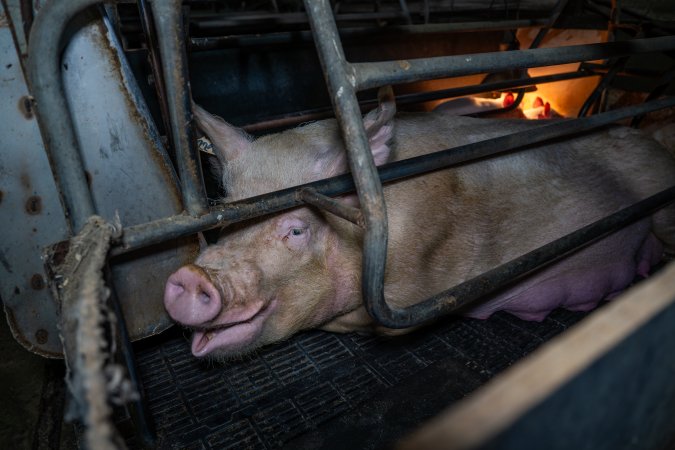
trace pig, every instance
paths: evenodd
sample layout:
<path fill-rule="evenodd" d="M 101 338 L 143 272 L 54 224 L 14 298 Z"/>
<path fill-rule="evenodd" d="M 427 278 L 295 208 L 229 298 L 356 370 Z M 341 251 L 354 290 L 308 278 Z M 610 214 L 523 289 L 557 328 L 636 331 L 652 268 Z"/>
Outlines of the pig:
<path fill-rule="evenodd" d="M 536 97 L 529 108 L 522 106 L 509 111 L 502 110 L 516 103 L 514 94 L 509 92 L 501 98 L 495 99 L 488 99 L 477 97 L 463 97 L 447 101 L 438 105 L 434 110 L 440 112 L 453 115 L 468 115 L 480 113 L 483 117 L 498 118 L 524 118 L 532 120 L 558 118 L 562 117 L 556 111 L 552 110 L 549 102 L 545 102 L 541 97 Z"/>
<path fill-rule="evenodd" d="M 384 189 L 388 215 L 389 239 L 384 292 L 389 305 L 406 307 L 508 261 L 669 186 L 675 172 L 675 158 L 662 147 L 632 128 L 612 127 L 603 130 L 387 184 Z M 286 338 L 303 329 L 317 328 L 334 332 L 373 332 L 397 335 L 411 330 L 391 330 L 374 323 L 364 308 L 361 292 L 362 228 L 314 207 L 304 206 L 224 228 L 217 242 L 204 250 L 191 265 L 184 266 L 167 278 L 164 300 L 166 310 L 175 321 L 193 330 L 191 349 L 196 357 L 231 358 Z M 665 251 L 675 251 L 675 212 L 671 206 L 597 242 L 462 311 L 466 316 L 483 319 L 502 309 L 526 320 L 541 320 L 556 307 L 585 311 L 621 291 L 638 275 L 645 276 Z M 347 172 L 347 159 L 337 122 L 332 119 L 310 123 L 278 133 L 254 138 L 194 104 L 195 121 L 214 146 L 227 203 Z M 396 115 L 392 95 L 383 95 L 378 107 L 363 118 L 374 161 L 377 165 L 536 127 L 536 122 L 458 117 L 433 112 Z M 339 199 L 348 204 L 359 205 L 353 193 Z"/>

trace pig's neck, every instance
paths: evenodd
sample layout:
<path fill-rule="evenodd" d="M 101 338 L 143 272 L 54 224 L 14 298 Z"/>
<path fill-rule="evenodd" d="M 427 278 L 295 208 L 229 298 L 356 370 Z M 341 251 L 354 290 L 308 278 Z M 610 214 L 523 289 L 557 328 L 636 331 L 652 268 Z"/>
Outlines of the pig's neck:
<path fill-rule="evenodd" d="M 326 262 L 332 284 L 332 298 L 327 303 L 327 307 L 324 312 L 326 321 L 321 328 L 328 331 L 345 332 L 363 329 L 371 324 L 371 320 L 368 315 L 359 313 L 359 309 L 366 310 L 362 308 L 362 300 L 360 290 L 361 268 L 361 256 L 360 248 L 353 233 L 339 233 L 333 230 L 327 240 Z"/>

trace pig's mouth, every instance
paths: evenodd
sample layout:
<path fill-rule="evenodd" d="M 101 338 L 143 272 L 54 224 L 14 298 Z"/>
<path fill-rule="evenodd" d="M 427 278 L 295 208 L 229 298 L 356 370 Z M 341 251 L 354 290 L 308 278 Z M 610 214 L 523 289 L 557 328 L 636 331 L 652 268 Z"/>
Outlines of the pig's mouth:
<path fill-rule="evenodd" d="M 264 304 L 247 319 L 237 321 L 224 324 L 216 324 L 208 328 L 194 330 L 191 349 L 194 356 L 202 357 L 207 355 L 215 350 L 230 354 L 243 350 L 259 337 L 262 331 L 265 320 L 272 313 L 276 306 L 276 298 Z"/>

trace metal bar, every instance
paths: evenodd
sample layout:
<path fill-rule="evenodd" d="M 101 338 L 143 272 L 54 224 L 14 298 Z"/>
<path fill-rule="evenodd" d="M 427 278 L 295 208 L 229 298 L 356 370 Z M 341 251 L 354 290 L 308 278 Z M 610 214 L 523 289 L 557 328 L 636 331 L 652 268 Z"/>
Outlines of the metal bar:
<path fill-rule="evenodd" d="M 347 69 L 347 65 L 330 4 L 327 0 L 304 0 L 305 7 L 315 39 L 319 57 L 348 155 L 348 159 L 356 187 L 365 224 L 365 230 L 363 238 L 362 295 L 366 302 L 382 293 L 384 286 L 384 277 L 388 236 L 388 223 L 383 190 L 373 158 L 356 97 L 355 89 Z"/>
<path fill-rule="evenodd" d="M 406 0 L 399 0 L 399 3 L 404 16 L 407 24 L 412 26 L 412 18 Z"/>
<path fill-rule="evenodd" d="M 582 70 L 578 71 L 528 78 L 522 78 L 511 80 L 506 80 L 489 83 L 439 90 L 397 95 L 396 100 L 397 105 L 404 105 L 487 92 L 504 90 L 521 87 L 525 88 L 539 84 L 583 78 L 597 75 L 591 71 Z M 334 113 L 332 107 L 325 107 L 290 114 L 243 126 L 242 128 L 248 132 L 254 132 L 294 125 L 310 121 L 333 117 Z M 377 99 L 359 101 L 361 111 L 377 106 Z"/>
<path fill-rule="evenodd" d="M 389 182 L 470 162 L 474 159 L 487 157 L 580 132 L 589 131 L 637 115 L 675 106 L 675 97 L 668 97 L 651 102 L 598 114 L 589 117 L 545 123 L 535 129 L 527 130 L 491 139 L 387 164 L 379 167 L 379 175 L 382 182 Z M 117 255 L 164 241 L 288 209 L 302 205 L 298 197 L 298 191 L 304 188 L 312 188 L 325 196 L 336 196 L 354 191 L 354 184 L 350 174 L 345 174 L 219 206 L 206 215 L 198 218 L 182 215 L 158 220 L 125 228 L 123 236 L 111 253 Z"/>
<path fill-rule="evenodd" d="M 523 19 L 516 20 L 485 22 L 469 22 L 442 24 L 410 25 L 396 25 L 379 28 L 368 27 L 342 28 L 338 31 L 341 38 L 346 39 L 353 39 L 385 34 L 432 34 L 489 31 L 497 31 L 506 29 L 539 27 L 544 26 L 548 23 L 548 19 Z M 229 48 L 238 48 L 252 46 L 281 45 L 289 45 L 301 43 L 310 43 L 314 40 L 310 31 L 300 30 L 299 31 L 279 32 L 264 34 L 250 34 L 210 37 L 191 38 L 189 42 L 191 51 L 202 51 Z"/>
<path fill-rule="evenodd" d="M 136 363 L 135 355 L 121 305 L 115 289 L 111 285 L 110 290 L 110 303 L 116 319 L 114 324 L 116 331 L 115 336 L 119 339 L 120 352 L 128 372 L 129 379 L 138 396 L 137 398 L 130 399 L 128 407 L 131 418 L 135 426 L 136 436 L 145 448 L 153 448 L 156 444 L 156 433 L 155 429 L 145 396 L 143 385 Z M 110 266 L 106 264 L 106 279 L 112 280 L 112 272 Z"/>
<path fill-rule="evenodd" d="M 181 5 L 181 0 L 157 0 L 152 3 L 152 8 L 157 34 L 160 38 L 159 47 L 163 74 L 166 85 L 165 91 L 171 125 L 171 130 L 167 130 L 172 136 L 176 158 L 176 163 L 181 183 L 181 190 L 184 206 L 187 212 L 194 216 L 207 213 L 208 207 L 199 155 L 195 142 L 190 104 L 189 80 Z"/>
<path fill-rule="evenodd" d="M 535 49 L 540 45 L 546 35 L 556 22 L 565 6 L 567 4 L 567 0 L 559 0 L 551 14 L 548 25 L 540 29 L 530 45 L 528 49 Z M 520 88 L 514 102 L 506 107 L 496 108 L 492 110 L 481 112 L 473 115 L 476 117 L 480 117 L 488 114 L 503 113 L 509 112 L 519 107 L 524 98 L 525 90 L 526 89 Z M 520 77 L 526 77 L 528 72 L 520 68 Z M 513 41 L 517 43 L 514 32 L 514 37 Z M 509 48 L 509 52 L 514 49 Z"/>
<path fill-rule="evenodd" d="M 319 193 L 315 189 L 309 188 L 304 188 L 298 191 L 297 191 L 301 201 L 325 210 L 335 215 L 351 222 L 361 227 L 365 227 L 363 216 L 359 209 L 345 204 L 344 203 Z"/>
<path fill-rule="evenodd" d="M 675 35 L 665 37 L 647 38 L 624 41 L 569 46 L 565 47 L 532 49 L 509 52 L 492 52 L 476 54 L 380 62 L 356 63 L 350 64 L 350 72 L 349 79 L 358 91 L 391 84 L 397 84 L 446 77 L 451 77 L 490 72 L 497 72 L 508 69 L 536 67 L 625 56 L 636 54 L 671 50 L 675 48 Z"/>
<path fill-rule="evenodd" d="M 366 304 L 369 313 L 382 325 L 392 328 L 408 328 L 460 309 L 530 274 L 534 271 L 544 267 L 595 241 L 600 239 L 642 218 L 675 200 L 675 185 L 641 201 L 558 239 L 487 272 L 431 297 L 425 301 L 403 309 L 394 309 L 383 303 L 370 305 Z"/>
<path fill-rule="evenodd" d="M 541 28 L 535 38 L 532 42 L 529 48 L 531 49 L 538 48 L 546 35 L 551 28 L 553 28 L 563 10 L 567 4 L 569 0 L 559 0 L 553 10 L 549 19 L 549 23 L 544 27 Z"/>
<path fill-rule="evenodd" d="M 578 115 L 578 117 L 586 116 L 593 105 L 599 98 L 603 92 L 607 89 L 618 73 L 623 70 L 628 59 L 628 57 L 623 57 L 616 59 L 610 70 L 603 76 L 600 81 L 589 95 L 580 109 Z"/>
<path fill-rule="evenodd" d="M 169 131 L 171 127 L 169 119 L 169 115 L 165 92 L 166 88 L 165 82 L 162 71 L 162 66 L 157 41 L 157 35 L 152 17 L 152 13 L 147 4 L 146 0 L 137 0 L 137 4 L 141 23 L 146 42 L 148 54 L 151 64 L 151 70 L 154 82 L 155 91 L 157 95 L 161 118 L 165 133 L 169 142 L 169 146 L 172 150 L 174 146 L 172 139 L 172 135 Z"/>
<path fill-rule="evenodd" d="M 80 154 L 72 120 L 63 89 L 60 62 L 60 47 L 61 39 L 67 25 L 76 14 L 88 7 L 97 4 L 101 0 L 74 0 L 66 2 L 51 1 L 44 4 L 34 22 L 31 30 L 28 51 L 28 77 L 32 93 L 35 99 L 39 125 L 55 179 L 59 188 L 62 203 L 72 232 L 76 233 L 83 227 L 89 217 L 95 213 L 94 202 L 86 178 L 82 158 Z"/>
<path fill-rule="evenodd" d="M 664 94 L 670 85 L 675 79 L 675 65 L 669 69 L 669 70 L 662 74 L 662 75 L 657 83 L 657 86 L 650 92 L 644 102 L 650 102 Z M 638 115 L 632 118 L 630 125 L 631 127 L 638 128 L 641 121 L 644 119 L 645 115 Z"/>

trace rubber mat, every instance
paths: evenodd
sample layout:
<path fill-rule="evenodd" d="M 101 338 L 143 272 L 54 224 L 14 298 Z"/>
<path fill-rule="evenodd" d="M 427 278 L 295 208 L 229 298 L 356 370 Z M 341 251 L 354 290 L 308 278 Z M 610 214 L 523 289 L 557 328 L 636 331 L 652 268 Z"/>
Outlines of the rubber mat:
<path fill-rule="evenodd" d="M 507 313 L 497 313 L 488 320 L 449 318 L 411 334 L 393 338 L 312 331 L 302 333 L 282 343 L 264 348 L 255 355 L 242 360 L 221 364 L 196 359 L 191 355 L 188 340 L 178 329 L 137 350 L 137 359 L 150 410 L 158 435 L 158 447 L 163 449 L 384 448 L 455 401 L 463 397 L 552 337 L 579 321 L 586 314 L 557 309 L 541 323 L 522 321 Z M 130 448 L 139 448 L 132 436 L 126 440 Z"/>

